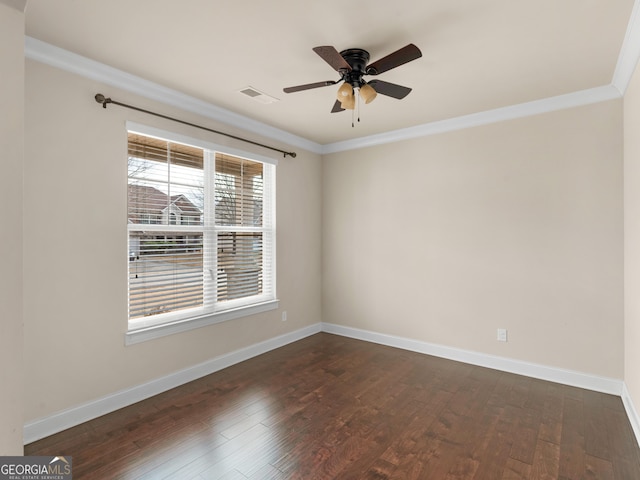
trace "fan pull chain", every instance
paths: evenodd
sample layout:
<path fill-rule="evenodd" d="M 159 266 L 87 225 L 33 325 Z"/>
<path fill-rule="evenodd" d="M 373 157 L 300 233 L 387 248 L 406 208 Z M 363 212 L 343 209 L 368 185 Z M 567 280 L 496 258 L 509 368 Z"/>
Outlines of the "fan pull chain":
<path fill-rule="evenodd" d="M 355 124 L 356 108 L 358 111 L 358 122 L 359 120 L 359 105 L 358 96 L 355 88 L 353 91 L 354 101 L 354 103 L 352 111 L 352 128 L 354 128 Z"/>

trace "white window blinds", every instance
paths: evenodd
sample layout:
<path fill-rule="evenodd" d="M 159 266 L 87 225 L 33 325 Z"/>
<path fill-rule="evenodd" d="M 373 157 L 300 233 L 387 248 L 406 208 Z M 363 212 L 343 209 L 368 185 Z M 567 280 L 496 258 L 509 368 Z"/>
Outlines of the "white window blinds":
<path fill-rule="evenodd" d="M 190 318 L 275 299 L 274 264 L 275 242 L 274 202 L 275 166 L 227 154 L 129 132 L 128 142 L 129 321 L 130 329 Z"/>

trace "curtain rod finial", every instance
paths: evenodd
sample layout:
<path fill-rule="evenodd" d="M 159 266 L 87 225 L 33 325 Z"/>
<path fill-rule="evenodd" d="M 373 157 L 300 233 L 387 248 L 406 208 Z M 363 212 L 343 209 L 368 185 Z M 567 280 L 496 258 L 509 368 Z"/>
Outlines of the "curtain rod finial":
<path fill-rule="evenodd" d="M 107 98 L 102 94 L 98 93 L 94 97 L 97 103 L 101 103 L 104 109 L 105 108 L 106 108 L 107 103 L 111 103 L 113 101 L 109 98 Z"/>

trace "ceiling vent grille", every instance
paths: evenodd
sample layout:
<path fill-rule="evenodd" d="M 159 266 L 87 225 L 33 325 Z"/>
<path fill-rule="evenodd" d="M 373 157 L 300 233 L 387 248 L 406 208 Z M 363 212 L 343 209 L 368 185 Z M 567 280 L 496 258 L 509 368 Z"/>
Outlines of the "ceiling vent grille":
<path fill-rule="evenodd" d="M 250 86 L 238 90 L 238 92 L 249 97 L 255 101 L 264 104 L 268 104 L 273 103 L 278 101 L 278 99 L 268 95 Z"/>

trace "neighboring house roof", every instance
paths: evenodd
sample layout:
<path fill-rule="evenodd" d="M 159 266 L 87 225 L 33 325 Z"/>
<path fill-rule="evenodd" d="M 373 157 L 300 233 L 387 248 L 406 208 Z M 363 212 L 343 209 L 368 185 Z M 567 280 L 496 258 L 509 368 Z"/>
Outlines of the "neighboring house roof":
<path fill-rule="evenodd" d="M 171 203 L 180 209 L 181 212 L 185 213 L 201 215 L 202 213 L 192 202 L 188 200 L 188 198 L 181 194 L 177 195 L 171 197 Z"/>
<path fill-rule="evenodd" d="M 202 215 L 202 211 L 195 206 L 187 197 L 181 194 L 170 197 L 163 192 L 153 187 L 133 184 L 128 184 L 129 223 L 140 223 L 141 216 L 146 215 L 161 215 L 168 207 L 173 206 L 177 208 L 181 213 L 193 216 L 198 216 Z"/>

